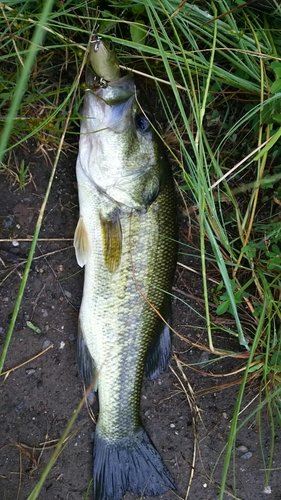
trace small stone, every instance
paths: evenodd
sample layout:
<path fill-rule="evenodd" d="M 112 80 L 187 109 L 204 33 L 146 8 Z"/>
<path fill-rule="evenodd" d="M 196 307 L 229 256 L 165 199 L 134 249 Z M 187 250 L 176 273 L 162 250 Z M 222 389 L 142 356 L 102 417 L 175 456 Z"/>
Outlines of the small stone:
<path fill-rule="evenodd" d="M 4 224 L 4 228 L 8 229 L 8 228 L 12 227 L 12 226 L 14 222 L 13 215 L 8 215 L 4 221 L 3 226 Z"/>
<path fill-rule="evenodd" d="M 46 339 L 43 343 L 42 349 L 44 350 L 45 349 L 51 345 L 52 343 L 50 340 Z"/>
<path fill-rule="evenodd" d="M 263 492 L 265 494 L 271 494 L 272 493 L 271 488 L 270 486 L 265 486 Z"/>
<path fill-rule="evenodd" d="M 36 369 L 32 368 L 28 368 L 30 369 L 26 369 L 25 372 L 27 376 L 29 376 L 35 373 Z"/>
<path fill-rule="evenodd" d="M 250 459 L 252 456 L 253 455 L 252 452 L 248 452 L 244 454 L 241 456 L 241 458 L 247 460 L 245 459 Z"/>
<path fill-rule="evenodd" d="M 72 296 L 71 292 L 70 292 L 66 290 L 64 290 L 64 293 L 66 297 L 70 299 Z"/>
<path fill-rule="evenodd" d="M 203 368 L 204 367 L 208 364 L 209 358 L 209 352 L 205 351 L 200 355 L 200 356 L 198 364 L 199 365 Z"/>
<path fill-rule="evenodd" d="M 16 408 L 15 407 L 15 412 L 18 414 L 23 410 L 25 406 L 25 402 L 23 401 L 22 400 Z"/>
<path fill-rule="evenodd" d="M 19 246 L 19 242 L 14 240 L 13 242 L 12 240 L 12 246 L 17 247 Z"/>
<path fill-rule="evenodd" d="M 0 333 L 1 335 L 4 331 L 4 328 L 2 327 L 0 327 Z"/>
<path fill-rule="evenodd" d="M 241 445 L 237 447 L 237 450 L 243 452 L 247 452 L 248 450 L 248 449 L 245 445 Z"/>
<path fill-rule="evenodd" d="M 45 309 L 41 309 L 42 316 L 45 318 L 48 317 L 48 311 Z"/>
<path fill-rule="evenodd" d="M 60 343 L 59 349 L 63 349 L 65 347 L 65 343 L 66 342 L 62 341 Z"/>
<path fill-rule="evenodd" d="M 75 341 L 76 337 L 76 335 L 72 334 L 70 334 L 69 337 L 68 337 L 71 342 L 74 341 Z"/>
<path fill-rule="evenodd" d="M 170 426 L 170 428 L 175 428 L 175 424 L 173 423 L 171 423 Z"/>

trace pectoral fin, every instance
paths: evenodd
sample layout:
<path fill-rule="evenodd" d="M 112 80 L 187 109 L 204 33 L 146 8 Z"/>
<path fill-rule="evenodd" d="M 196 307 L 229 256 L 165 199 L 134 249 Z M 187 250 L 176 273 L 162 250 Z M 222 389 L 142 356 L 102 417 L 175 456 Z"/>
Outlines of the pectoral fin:
<path fill-rule="evenodd" d="M 100 215 L 100 220 L 102 232 L 103 242 L 103 249 L 104 261 L 106 266 L 111 273 L 114 273 L 118 269 L 120 262 L 121 258 L 122 246 L 122 230 L 120 220 L 118 216 L 114 221 L 105 219 Z"/>
<path fill-rule="evenodd" d="M 84 267 L 88 260 L 90 249 L 90 245 L 88 236 L 83 219 L 80 215 L 80 217 L 75 231 L 74 238 L 74 245 L 76 254 L 76 258 L 78 263 L 80 267 Z"/>

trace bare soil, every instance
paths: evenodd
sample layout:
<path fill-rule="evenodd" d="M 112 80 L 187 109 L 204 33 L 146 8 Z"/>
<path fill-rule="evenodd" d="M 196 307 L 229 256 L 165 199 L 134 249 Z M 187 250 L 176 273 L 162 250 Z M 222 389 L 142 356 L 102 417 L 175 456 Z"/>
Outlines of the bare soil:
<path fill-rule="evenodd" d="M 0 498 L 4 500 L 27 500 L 51 455 L 56 440 L 60 438 L 69 420 L 83 395 L 83 387 L 77 371 L 76 358 L 76 343 L 77 321 L 83 283 L 83 272 L 76 263 L 72 239 L 78 215 L 77 192 L 75 174 L 75 153 L 61 158 L 45 214 L 39 241 L 6 360 L 5 371 L 10 370 L 7 376 L 2 376 L 0 388 Z M 211 372 L 220 375 L 239 369 L 243 361 L 228 358 L 206 368 L 205 363 L 213 358 L 209 354 L 191 345 L 190 341 L 207 344 L 204 324 L 197 312 L 204 316 L 201 276 L 179 266 L 175 280 L 175 297 L 173 301 L 173 327 L 184 339 L 174 335 L 174 354 L 184 365 L 182 370 L 174 358 L 170 369 L 154 382 L 144 380 L 142 400 L 142 417 L 144 425 L 175 479 L 178 491 L 162 495 L 161 500 L 173 500 L 180 498 L 194 500 L 214 500 L 218 498 L 225 448 L 240 384 L 230 385 L 231 381 L 239 380 L 242 374 L 231 377 L 210 376 Z M 31 242 L 18 240 L 32 236 L 51 170 L 50 166 L 36 150 L 36 145 L 30 142 L 19 152 L 30 165 L 32 180 L 22 191 L 9 175 L 1 175 L 1 197 L 0 220 L 1 236 L 0 251 L 0 345 L 2 350 Z M 254 382 L 247 390 L 238 424 L 248 421 L 238 431 L 224 499 L 261 500 L 268 497 L 272 500 L 281 500 L 280 477 L 281 458 L 280 429 L 271 430 L 265 409 L 259 426 L 254 412 L 259 388 L 259 382 Z M 89 487 L 88 499 L 93 498 L 91 489 L 93 422 L 85 404 L 74 426 L 75 433 L 67 442 L 63 451 L 49 475 L 39 496 L 40 500 L 83 500 Z M 275 434 L 275 459 L 270 480 L 271 495 L 264 494 L 265 469 L 269 455 L 271 432 Z M 243 352 L 234 340 L 217 334 L 217 345 Z M 188 220 L 180 216 L 180 238 L 185 241 L 189 229 Z M 194 269 L 198 265 L 192 257 L 180 254 L 178 260 Z M 125 500 L 136 500 L 136 496 L 127 493 Z M 42 332 L 37 332 L 28 326 L 28 321 Z M 208 371 L 209 375 L 196 372 L 193 368 Z M 219 385 L 229 383 L 229 388 L 221 390 Z M 185 495 L 190 482 L 189 496 Z M 261 457 L 261 444 L 265 460 Z"/>

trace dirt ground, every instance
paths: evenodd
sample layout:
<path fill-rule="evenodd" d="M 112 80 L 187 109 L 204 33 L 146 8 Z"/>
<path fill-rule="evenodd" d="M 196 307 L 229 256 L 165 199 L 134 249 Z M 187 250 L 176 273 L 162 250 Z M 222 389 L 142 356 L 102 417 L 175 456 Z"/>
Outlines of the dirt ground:
<path fill-rule="evenodd" d="M 77 371 L 76 358 L 76 343 L 77 321 L 83 282 L 83 272 L 77 265 L 72 244 L 72 239 L 78 215 L 75 163 L 76 155 L 71 153 L 60 161 L 45 214 L 39 241 L 6 360 L 5 370 L 10 370 L 27 361 L 31 361 L 1 378 L 0 393 L 0 499 L 5 500 L 26 500 L 37 482 L 53 450 L 54 443 L 61 435 L 83 395 L 83 387 Z M 179 498 L 194 500 L 214 500 L 218 498 L 224 456 L 224 452 L 239 386 L 235 385 L 221 391 L 218 385 L 236 379 L 206 376 L 194 371 L 193 365 L 202 371 L 211 356 L 174 335 L 174 353 L 185 365 L 181 372 L 174 358 L 170 369 L 154 382 L 144 381 L 142 400 L 142 418 L 145 426 L 176 482 L 177 490 L 161 496 L 161 500 L 175 500 Z M 17 243 L 0 241 L 0 309 L 0 345 L 2 349 L 18 291 L 30 243 L 19 239 L 29 238 L 33 232 L 51 169 L 43 157 L 36 153 L 36 144 L 29 142 L 22 154 L 30 165 L 32 181 L 21 191 L 8 175 L 1 175 L 1 196 L 0 217 L 1 239 L 10 238 Z M 280 429 L 274 429 L 276 450 L 270 482 L 271 494 L 264 493 L 264 472 L 268 457 L 271 431 L 265 411 L 259 428 L 254 413 L 255 403 L 250 404 L 258 392 L 258 383 L 248 387 L 239 424 L 249 418 L 238 432 L 224 499 L 261 500 L 268 497 L 274 500 L 281 500 L 280 477 L 281 458 Z M 84 405 L 74 426 L 75 433 L 67 443 L 46 481 L 39 496 L 40 500 L 83 500 L 89 487 L 88 499 L 92 499 L 91 481 L 93 424 L 88 411 Z M 206 342 L 206 333 L 197 312 L 204 314 L 201 287 L 201 276 L 178 266 L 173 304 L 173 326 L 178 333 L 188 340 Z M 240 367 L 243 361 L 228 358 L 218 362 L 209 369 L 217 374 L 227 373 Z M 181 253 L 178 261 L 199 270 L 199 262 Z M 180 234 L 183 242 L 188 232 L 188 220 L 180 216 Z M 225 347 L 237 349 L 235 341 L 218 336 L 217 341 Z M 27 321 L 40 329 L 40 333 L 29 327 Z M 132 500 L 137 498 L 128 493 L 124 499 Z M 262 459 L 260 441 L 266 462 Z M 185 495 L 190 482 L 189 496 Z"/>

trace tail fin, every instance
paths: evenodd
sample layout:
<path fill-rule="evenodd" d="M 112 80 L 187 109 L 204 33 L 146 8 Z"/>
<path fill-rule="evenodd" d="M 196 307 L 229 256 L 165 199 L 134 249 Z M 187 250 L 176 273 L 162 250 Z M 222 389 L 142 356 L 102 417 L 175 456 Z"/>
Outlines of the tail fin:
<path fill-rule="evenodd" d="M 157 496 L 163 493 L 169 489 L 175 489 L 175 485 L 173 480 L 163 463 L 160 456 L 153 445 L 144 429 L 140 429 L 135 435 L 111 441 L 100 434 L 97 427 L 95 434 L 93 476 L 94 500 L 122 500 L 122 499 L 127 490 L 139 495 Z"/>

